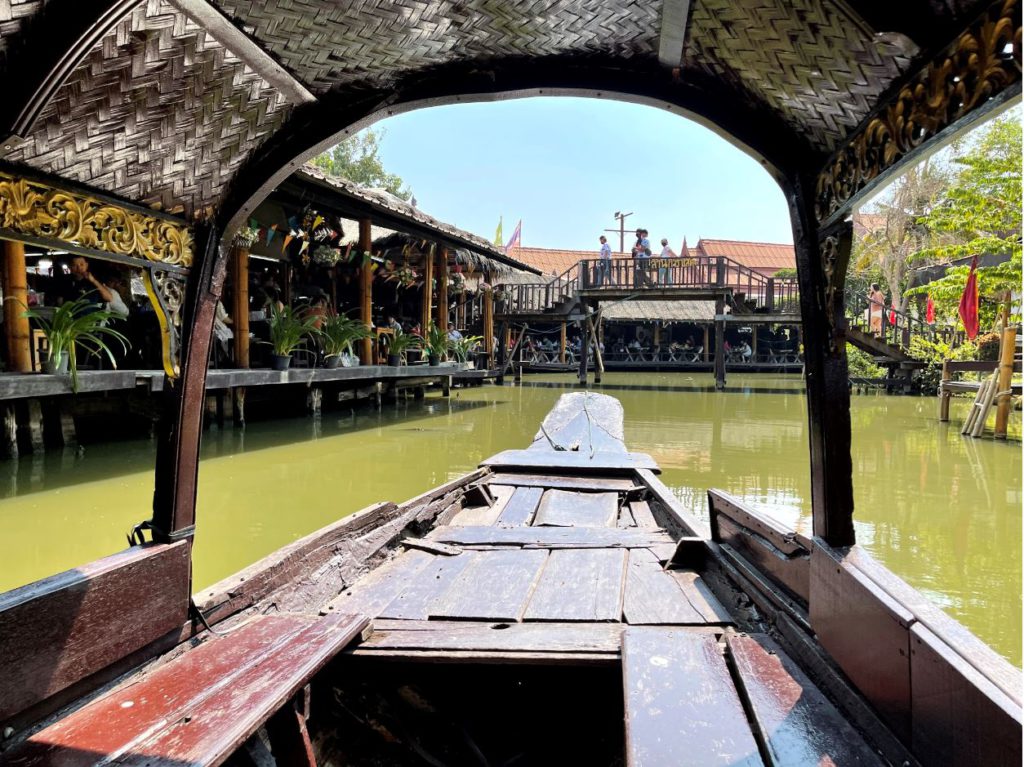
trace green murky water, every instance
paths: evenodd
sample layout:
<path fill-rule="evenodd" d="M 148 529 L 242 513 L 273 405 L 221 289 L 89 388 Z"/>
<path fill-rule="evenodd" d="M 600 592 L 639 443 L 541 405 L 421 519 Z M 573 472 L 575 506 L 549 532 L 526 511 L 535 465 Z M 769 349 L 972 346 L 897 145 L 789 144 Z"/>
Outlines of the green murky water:
<path fill-rule="evenodd" d="M 203 447 L 195 569 L 195 587 L 208 585 L 286 543 L 377 500 L 403 500 L 473 468 L 482 459 L 502 449 L 526 446 L 555 398 L 573 383 L 569 377 L 528 378 L 522 387 L 486 387 L 457 392 L 449 401 L 432 394 L 423 402 L 325 415 L 321 420 L 299 419 L 252 424 L 244 431 L 208 432 Z M 937 424 L 935 400 L 867 394 L 852 397 L 857 540 L 900 576 L 927 594 L 1018 666 L 1021 662 L 1021 462 L 1019 413 L 1012 417 L 1010 443 L 960 438 L 957 423 L 967 403 L 955 401 L 952 424 Z M 623 401 L 630 448 L 651 453 L 663 468 L 663 479 L 692 512 L 706 516 L 705 489 L 716 486 L 737 495 L 805 532 L 809 530 L 809 482 L 805 403 L 797 377 L 731 376 L 727 393 L 708 391 L 708 376 L 671 374 L 608 374 L 602 389 Z M 154 452 L 149 442 L 92 446 L 80 454 L 55 454 L 0 464 L 0 589 L 11 588 L 122 548 L 128 528 L 148 515 Z"/>

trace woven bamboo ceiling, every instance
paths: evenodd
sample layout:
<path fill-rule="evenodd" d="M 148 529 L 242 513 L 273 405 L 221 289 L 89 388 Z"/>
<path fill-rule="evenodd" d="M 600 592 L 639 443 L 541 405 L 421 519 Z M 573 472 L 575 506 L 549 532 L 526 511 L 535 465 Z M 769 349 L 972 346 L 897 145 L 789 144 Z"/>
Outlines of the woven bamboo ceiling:
<path fill-rule="evenodd" d="M 991 4 L 986 0 L 361 0 L 0 0 L 0 66 L 13 120 L 5 127 L 3 160 L 188 217 L 220 204 L 237 171 L 272 137 L 322 135 L 304 126 L 345 116 L 344 104 L 356 102 L 378 108 L 445 81 L 486 82 L 529 69 L 534 84 L 571 87 L 575 78 L 594 88 L 607 78 L 609 90 L 680 95 L 678 101 L 730 134 L 745 126 L 744 144 L 761 135 L 787 135 L 819 166 L 857 126 L 880 98 Z"/>

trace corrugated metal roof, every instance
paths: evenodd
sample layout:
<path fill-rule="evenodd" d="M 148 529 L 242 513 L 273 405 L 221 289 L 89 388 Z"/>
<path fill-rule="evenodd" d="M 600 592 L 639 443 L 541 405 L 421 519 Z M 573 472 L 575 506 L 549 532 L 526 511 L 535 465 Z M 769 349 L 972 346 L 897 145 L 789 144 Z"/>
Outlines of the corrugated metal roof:
<path fill-rule="evenodd" d="M 628 300 L 626 301 L 602 304 L 602 316 L 606 321 L 669 322 L 713 322 L 715 314 L 715 301 L 667 300 Z"/>
<path fill-rule="evenodd" d="M 702 255 L 727 257 L 752 269 L 771 269 L 796 268 L 795 250 L 792 245 L 786 244 L 710 239 L 702 238 L 695 247 Z"/>

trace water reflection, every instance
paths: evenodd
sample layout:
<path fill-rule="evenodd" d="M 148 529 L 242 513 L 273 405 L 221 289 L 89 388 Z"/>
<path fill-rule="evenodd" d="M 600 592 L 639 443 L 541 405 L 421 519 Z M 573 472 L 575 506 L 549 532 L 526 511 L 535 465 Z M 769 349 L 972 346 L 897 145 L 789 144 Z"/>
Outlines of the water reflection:
<path fill-rule="evenodd" d="M 306 533 L 379 500 L 402 500 L 475 467 L 480 460 L 501 450 L 527 445 L 545 413 L 563 391 L 577 388 L 573 377 L 528 378 L 523 386 L 484 387 L 375 410 L 365 407 L 306 418 L 252 424 L 245 430 L 207 431 L 203 446 L 195 566 L 195 586 L 205 586 Z M 957 403 L 950 425 L 937 424 L 933 399 L 853 395 L 852 413 L 857 539 L 888 566 L 939 603 L 1018 665 L 1021 653 L 1021 483 L 1019 415 L 1011 420 L 1016 441 L 1006 444 L 961 438 L 957 427 L 967 403 Z M 731 376 L 729 391 L 717 393 L 708 374 L 607 374 L 602 389 L 623 401 L 627 440 L 632 449 L 651 453 L 663 468 L 663 479 L 689 511 L 706 517 L 706 490 L 712 486 L 731 492 L 806 533 L 810 528 L 806 405 L 798 376 Z M 0 588 L 9 588 L 120 549 L 131 526 L 149 515 L 154 451 L 150 441 L 98 446 L 0 464 L 0 558 Z"/>

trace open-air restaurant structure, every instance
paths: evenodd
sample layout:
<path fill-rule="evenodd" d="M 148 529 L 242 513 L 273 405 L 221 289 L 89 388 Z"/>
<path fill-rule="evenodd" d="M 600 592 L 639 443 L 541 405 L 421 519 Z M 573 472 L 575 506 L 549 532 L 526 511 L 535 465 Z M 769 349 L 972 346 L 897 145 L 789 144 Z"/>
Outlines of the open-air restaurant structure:
<path fill-rule="evenodd" d="M 117 285 L 121 301 L 137 295 L 155 316 L 134 351 L 159 355 L 162 370 L 152 376 L 157 460 L 151 508 L 140 508 L 126 548 L 0 595 L 0 765 L 199 764 L 1018 765 L 1022 758 L 1021 672 L 862 549 L 855 541 L 850 403 L 843 287 L 851 250 L 853 209 L 900 170 L 1021 97 L 1020 0 L 755 0 L 390 3 L 211 0 L 0 1 L 0 214 L 8 371 L 0 374 L 9 446 L 25 401 L 108 383 L 129 369 L 85 371 L 88 348 L 117 331 L 116 304 L 104 282 L 122 264 L 141 274 Z M 577 324 L 580 385 L 601 373 L 600 316 L 604 303 L 660 301 L 713 303 L 710 345 L 723 352 L 728 323 L 798 327 L 806 395 L 812 525 L 805 536 L 770 514 L 710 487 L 706 522 L 683 510 L 643 445 L 626 445 L 622 407 L 611 397 L 582 390 L 560 398 L 530 444 L 506 450 L 404 503 L 381 501 L 297 540 L 211 587 L 194 590 L 191 556 L 207 522 L 195 512 L 207 394 L 224 374 L 236 390 L 261 380 L 323 385 L 366 374 L 376 384 L 467 375 L 460 365 L 375 365 L 374 337 L 354 339 L 362 366 L 284 369 L 210 368 L 220 353 L 239 365 L 250 333 L 326 324 L 336 308 L 361 327 L 392 328 L 388 357 L 407 344 L 386 313 L 409 314 L 425 336 L 457 323 L 484 336 L 480 375 L 503 375 L 528 326 Z M 758 160 L 787 197 L 794 237 L 797 278 L 776 280 L 718 258 L 686 257 L 645 272 L 626 259 L 601 270 L 585 259 L 559 275 L 511 282 L 498 303 L 496 272 L 523 266 L 477 238 L 304 167 L 306 160 L 381 118 L 441 104 L 550 94 L 631 100 L 698 120 Z M 52 332 L 44 361 L 55 373 L 33 373 L 40 330 L 80 299 L 85 279 L 108 305 L 71 315 L 89 326 L 81 372 L 72 346 L 67 376 Z M 479 294 L 480 309 L 451 312 L 454 273 Z M 341 357 L 272 335 L 277 357 Z M 376 241 L 373 223 L 399 233 Z M 54 291 L 70 299 L 46 313 Z M 728 360 L 713 360 L 720 387 Z"/>

